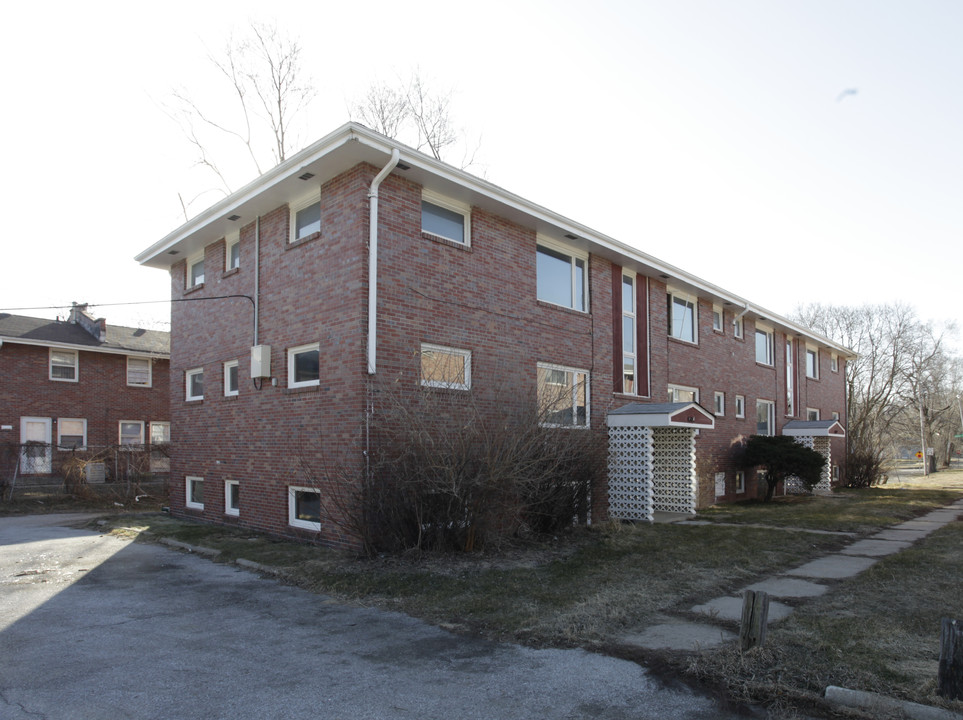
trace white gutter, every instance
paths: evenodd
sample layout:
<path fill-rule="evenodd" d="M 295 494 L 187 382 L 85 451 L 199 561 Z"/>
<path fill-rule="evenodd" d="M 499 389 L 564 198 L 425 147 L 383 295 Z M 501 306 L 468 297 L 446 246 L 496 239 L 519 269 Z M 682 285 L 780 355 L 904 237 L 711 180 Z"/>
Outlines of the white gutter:
<path fill-rule="evenodd" d="M 398 148 L 392 148 L 390 160 L 372 182 L 368 195 L 370 200 L 369 213 L 369 243 L 368 312 L 367 372 L 370 376 L 376 374 L 377 326 L 377 261 L 378 239 L 378 190 L 381 183 L 390 173 L 398 163 L 400 159 L 400 153 Z"/>

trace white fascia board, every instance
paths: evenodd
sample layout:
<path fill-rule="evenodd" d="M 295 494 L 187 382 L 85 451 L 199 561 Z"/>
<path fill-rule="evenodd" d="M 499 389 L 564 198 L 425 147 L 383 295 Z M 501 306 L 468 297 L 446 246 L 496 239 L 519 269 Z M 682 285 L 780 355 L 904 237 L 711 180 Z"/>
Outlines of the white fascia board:
<path fill-rule="evenodd" d="M 146 358 L 163 359 L 170 359 L 169 353 L 154 353 L 116 348 L 108 348 L 50 341 L 43 341 L 4 336 L 0 336 L 0 346 L 7 344 L 15 344 L 40 347 L 72 350 Z"/>

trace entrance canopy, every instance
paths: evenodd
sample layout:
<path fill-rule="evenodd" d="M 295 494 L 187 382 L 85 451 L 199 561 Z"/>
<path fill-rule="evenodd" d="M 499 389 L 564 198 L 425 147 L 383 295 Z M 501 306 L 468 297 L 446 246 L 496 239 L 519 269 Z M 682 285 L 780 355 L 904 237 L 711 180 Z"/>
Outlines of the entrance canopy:
<path fill-rule="evenodd" d="M 845 430 L 838 420 L 826 420 L 808 421 L 794 420 L 789 422 L 783 427 L 782 434 L 787 436 L 804 437 L 846 437 Z"/>
<path fill-rule="evenodd" d="M 689 402 L 687 403 L 631 403 L 607 413 L 607 426 L 612 427 L 670 427 L 704 429 L 714 429 L 715 417 L 697 403 Z"/>

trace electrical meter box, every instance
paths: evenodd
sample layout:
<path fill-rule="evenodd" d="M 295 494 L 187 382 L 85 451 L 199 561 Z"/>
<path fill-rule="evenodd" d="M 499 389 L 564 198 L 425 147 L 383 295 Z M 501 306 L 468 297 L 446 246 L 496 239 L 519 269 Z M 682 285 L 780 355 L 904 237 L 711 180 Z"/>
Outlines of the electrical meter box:
<path fill-rule="evenodd" d="M 251 379 L 266 378 L 271 378 L 271 345 L 258 345 L 251 348 Z"/>

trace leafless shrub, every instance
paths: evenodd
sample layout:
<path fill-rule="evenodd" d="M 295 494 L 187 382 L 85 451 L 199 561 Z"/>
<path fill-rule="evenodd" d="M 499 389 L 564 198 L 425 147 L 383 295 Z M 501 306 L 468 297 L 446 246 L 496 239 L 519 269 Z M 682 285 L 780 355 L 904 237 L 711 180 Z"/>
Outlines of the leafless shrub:
<path fill-rule="evenodd" d="M 471 391 L 424 388 L 408 393 L 382 388 L 379 409 L 370 415 L 370 448 L 363 472 L 338 469 L 311 480 L 329 490 L 322 495 L 323 514 L 349 534 L 359 538 L 367 554 L 412 550 L 472 550 L 499 546 L 516 538 L 552 532 L 589 516 L 591 490 L 600 473 L 604 457 L 598 436 L 587 430 L 546 426 L 545 413 L 516 402 L 506 403 L 498 410 Z"/>

